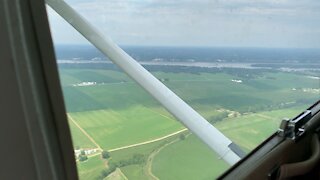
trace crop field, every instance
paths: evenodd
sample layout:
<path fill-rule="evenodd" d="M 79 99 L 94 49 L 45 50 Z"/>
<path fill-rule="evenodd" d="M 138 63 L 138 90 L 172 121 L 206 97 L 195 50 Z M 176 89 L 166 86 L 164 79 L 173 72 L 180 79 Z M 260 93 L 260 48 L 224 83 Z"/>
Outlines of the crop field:
<path fill-rule="evenodd" d="M 244 150 L 248 152 L 254 148 L 260 143 L 277 130 L 279 126 L 282 119 L 285 118 L 292 118 L 299 114 L 305 108 L 301 107 L 294 107 L 296 108 L 285 109 L 255 113 L 244 115 L 239 117 L 227 118 L 222 121 L 215 124 L 216 127 L 221 131 L 228 137 L 241 146 Z"/>
<path fill-rule="evenodd" d="M 185 140 L 181 140 L 165 148 L 155 157 L 153 165 L 153 171 L 155 175 L 161 179 L 171 180 L 182 179 L 207 179 L 205 180 L 213 179 L 226 170 L 229 166 L 213 152 L 206 146 L 196 137 L 193 135 L 189 135 Z"/>
<path fill-rule="evenodd" d="M 180 140 L 162 149 L 155 157 L 152 164 L 152 172 L 161 179 L 193 179 L 197 178 L 202 179 L 208 179 L 216 177 L 228 168 L 229 166 L 214 153 L 197 138 L 193 135 L 188 135 L 185 140 Z M 223 121 L 215 124 L 222 132 L 237 143 L 241 145 L 246 152 L 255 147 L 263 140 L 276 130 L 280 121 L 281 114 L 286 114 L 288 118 L 295 116 L 300 110 L 300 108 L 295 108 L 293 109 L 287 109 L 262 112 L 258 114 L 250 114 L 234 118 L 227 118 Z M 128 159 L 135 154 L 142 154 L 147 157 L 149 155 L 156 149 L 173 140 L 178 137 L 172 137 L 171 139 L 167 139 L 159 142 L 128 149 L 117 151 L 111 153 L 112 158 L 111 161 L 116 162 L 124 159 Z M 121 168 L 122 172 L 126 175 L 127 178 L 135 180 L 144 179 L 149 179 L 148 174 L 145 170 L 145 164 L 132 165 Z M 91 175 L 96 178 L 96 171 L 92 171 Z M 99 168 L 103 168 L 101 163 Z"/>
<path fill-rule="evenodd" d="M 211 179 L 216 177 L 228 168 L 229 166 L 214 153 L 205 146 L 201 141 L 192 134 L 183 141 L 180 141 L 162 150 L 156 157 L 153 164 L 153 172 L 161 179 Z M 215 124 L 216 127 L 236 143 L 241 146 L 244 151 L 248 152 L 254 148 L 260 143 L 274 132 L 279 127 L 280 121 L 278 117 L 284 114 L 289 117 L 293 117 L 302 110 L 299 108 L 295 108 L 293 109 L 287 109 L 264 112 L 257 114 L 250 114 L 237 117 L 227 118 L 222 121 Z"/>
<path fill-rule="evenodd" d="M 102 171 L 115 163 L 118 167 L 116 171 L 108 176 L 107 179 L 123 179 L 127 178 L 131 180 L 152 179 L 156 176 L 161 179 L 212 179 L 227 169 L 228 165 L 198 139 L 187 131 L 153 142 L 152 140 L 174 133 L 185 128 L 141 88 L 124 74 L 117 71 L 109 70 L 93 69 L 61 68 L 60 76 L 67 109 L 69 117 L 69 121 L 74 147 L 82 149 L 95 149 L 97 143 L 103 150 L 112 150 L 116 148 L 125 148 L 110 152 L 111 159 L 104 160 L 98 155 L 88 156 L 88 160 L 77 163 L 80 179 L 99 179 Z M 319 95 L 302 89 L 319 89 L 319 80 L 312 79 L 305 75 L 292 73 L 280 72 L 250 73 L 242 75 L 231 73 L 173 73 L 157 71 L 152 73 L 181 97 L 209 121 L 227 136 L 238 144 L 244 151 L 249 152 L 277 129 L 282 118 L 287 117 L 292 118 L 306 108 L 319 97 Z M 130 147 L 126 146 L 144 142 L 147 144 Z M 95 82 L 87 85 L 80 84 L 84 82 Z M 242 81 L 240 83 L 231 80 Z"/>
<path fill-rule="evenodd" d="M 128 179 L 123 173 L 120 169 L 116 169 L 114 172 L 104 179 L 107 180 L 126 180 Z"/>
<path fill-rule="evenodd" d="M 72 133 L 71 132 L 73 144 L 76 149 L 83 148 L 95 148 L 95 146 L 84 134 L 70 119 L 69 122 L 69 126 Z"/>
<path fill-rule="evenodd" d="M 101 156 L 90 157 L 87 161 L 79 163 L 77 163 L 78 173 L 80 179 L 96 179 L 97 176 L 100 175 L 101 171 L 106 167 L 103 160 L 99 157 Z"/>
<path fill-rule="evenodd" d="M 84 130 L 104 149 L 108 150 L 128 145 L 150 140 L 164 136 L 171 133 L 183 129 L 182 125 L 175 120 L 168 117 L 163 116 L 156 111 L 143 106 L 136 106 L 123 110 L 119 110 L 115 111 L 110 109 L 72 113 L 70 114 Z"/>

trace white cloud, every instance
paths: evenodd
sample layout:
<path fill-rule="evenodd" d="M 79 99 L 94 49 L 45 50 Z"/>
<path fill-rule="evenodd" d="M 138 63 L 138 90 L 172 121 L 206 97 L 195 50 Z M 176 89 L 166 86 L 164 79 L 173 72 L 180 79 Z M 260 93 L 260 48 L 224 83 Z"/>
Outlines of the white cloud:
<path fill-rule="evenodd" d="M 186 0 L 96 0 L 89 1 L 81 0 L 67 0 L 71 5 L 94 24 L 120 44 L 132 44 L 145 45 L 149 44 L 158 45 L 178 45 L 243 46 L 278 46 L 285 47 L 287 46 L 320 47 L 320 25 L 316 22 L 320 22 L 320 13 L 317 12 L 320 7 L 320 1 L 312 0 L 303 1 L 297 0 L 200 0 L 196 1 Z M 50 13 L 55 39 L 57 43 L 76 42 L 84 42 L 83 38 L 79 38 L 79 35 L 74 35 L 70 27 L 61 22 L 62 20 Z"/>

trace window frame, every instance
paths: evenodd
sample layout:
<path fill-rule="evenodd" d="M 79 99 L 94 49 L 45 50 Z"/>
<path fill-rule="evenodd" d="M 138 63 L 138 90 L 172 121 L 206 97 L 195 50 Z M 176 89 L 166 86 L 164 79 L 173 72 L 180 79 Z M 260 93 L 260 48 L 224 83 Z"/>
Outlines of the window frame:
<path fill-rule="evenodd" d="M 5 87 L 1 89 L 1 95 L 0 112 L 6 122 L 0 127 L 0 137 L 2 142 L 6 142 L 3 148 L 0 149 L 0 153 L 3 154 L 2 163 L 6 166 L 0 169 L 0 179 L 78 179 L 75 160 L 68 121 L 66 115 L 62 93 L 60 85 L 56 61 L 49 26 L 45 4 L 44 0 L 5 0 L 0 2 L 0 35 L 1 39 L 0 46 L 1 61 L 0 62 L 0 70 L 1 80 L 6 83 Z M 11 155 L 7 155 L 9 151 Z"/>

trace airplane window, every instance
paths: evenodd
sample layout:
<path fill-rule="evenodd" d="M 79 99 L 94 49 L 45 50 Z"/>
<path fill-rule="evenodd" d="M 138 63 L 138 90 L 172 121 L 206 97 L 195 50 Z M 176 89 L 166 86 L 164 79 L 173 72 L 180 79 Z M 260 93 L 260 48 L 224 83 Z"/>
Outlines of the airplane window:
<path fill-rule="evenodd" d="M 320 2 L 304 3 L 300 1 L 266 1 L 233 1 L 220 0 L 214 1 L 165 1 L 137 1 L 67 0 L 66 2 L 97 28 L 111 38 L 130 55 L 198 112 L 210 123 L 236 144 L 244 153 L 248 153 L 278 129 L 280 122 L 283 118 L 292 118 L 315 102 L 320 98 L 320 23 Z M 214 179 L 231 166 L 189 131 L 138 85 L 61 18 L 48 6 L 48 12 L 62 86 L 80 179 L 156 179 L 173 180 Z"/>

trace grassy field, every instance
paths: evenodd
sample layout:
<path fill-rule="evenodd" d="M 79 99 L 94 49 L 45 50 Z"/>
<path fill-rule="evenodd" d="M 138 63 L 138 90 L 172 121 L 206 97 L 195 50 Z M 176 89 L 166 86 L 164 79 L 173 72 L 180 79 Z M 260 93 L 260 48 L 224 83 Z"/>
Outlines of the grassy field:
<path fill-rule="evenodd" d="M 220 174 L 228 168 L 228 165 L 222 160 L 197 138 L 193 135 L 184 140 L 173 144 L 165 148 L 157 155 L 153 164 L 153 171 L 155 175 L 161 179 L 171 180 L 180 179 L 186 180 L 201 179 L 212 179 Z M 299 113 L 303 107 L 293 108 L 249 114 L 238 117 L 227 118 L 222 121 L 215 124 L 216 127 L 220 130 L 228 137 L 241 146 L 244 151 L 248 152 L 254 148 L 265 139 L 277 130 L 281 120 L 284 116 L 293 117 Z"/>
<path fill-rule="evenodd" d="M 201 179 L 206 180 L 213 179 L 226 170 L 229 166 L 222 160 L 218 158 L 218 156 L 198 139 L 193 135 L 189 135 L 191 136 L 183 140 L 179 141 L 163 149 L 155 158 L 153 164 L 153 172 L 158 178 L 168 180 L 188 180 Z"/>
<path fill-rule="evenodd" d="M 148 179 L 148 176 L 145 175 L 144 168 L 142 165 L 131 165 L 129 166 L 128 166 L 121 168 L 122 172 L 125 174 L 128 179 L 133 180 L 139 180 Z"/>
<path fill-rule="evenodd" d="M 152 172 L 161 179 L 205 179 L 209 179 L 216 177 L 229 167 L 223 160 L 222 160 L 197 138 L 193 135 L 189 135 L 185 140 L 177 142 L 163 149 L 156 155 L 152 165 Z M 258 144 L 276 130 L 283 116 L 292 117 L 299 113 L 303 107 L 297 107 L 295 108 L 262 112 L 255 114 L 249 114 L 238 117 L 228 118 L 215 124 L 215 125 L 230 138 L 240 145 L 247 152 Z M 135 154 L 142 154 L 147 157 L 154 151 L 160 148 L 165 144 L 177 138 L 177 136 L 165 140 L 150 144 L 117 151 L 111 153 L 111 162 L 117 162 L 131 157 Z M 139 164 L 137 165 L 132 165 L 121 168 L 124 175 L 131 180 L 149 179 L 149 175 L 145 172 L 145 164 Z M 101 159 L 94 157 L 96 162 L 101 162 L 97 164 L 89 164 L 85 167 L 91 171 L 84 171 L 79 167 L 81 179 L 89 179 L 103 169 L 103 164 Z M 219 114 L 216 112 L 214 113 L 210 113 L 209 116 L 215 115 Z"/>
<path fill-rule="evenodd" d="M 265 107 L 287 102 L 298 101 L 313 102 L 317 95 L 299 90 L 293 91 L 292 88 L 318 88 L 318 81 L 304 76 L 291 73 L 266 73 L 250 79 L 247 79 L 223 73 L 210 74 L 206 73 L 200 74 L 176 73 L 170 73 L 156 72 L 155 75 L 160 79 L 169 79 L 163 82 L 195 108 L 200 105 L 204 105 L 213 107 L 218 106 L 228 109 L 245 112 L 254 109 L 261 109 Z M 148 107 L 159 107 L 159 104 L 137 85 L 131 81 L 122 74 L 114 71 L 90 70 L 63 70 L 61 78 L 68 78 L 63 81 L 64 91 L 68 112 L 78 112 L 102 109 L 125 109 L 137 104 L 142 104 Z M 73 87 L 72 84 L 85 81 L 89 81 L 101 82 L 105 76 L 105 84 L 95 86 L 77 87 Z M 98 74 L 89 79 L 85 78 L 85 74 L 91 74 L 89 73 Z M 237 83 L 230 81 L 233 79 L 241 79 L 244 83 Z M 113 77 L 112 83 L 108 80 Z M 82 71 L 86 72 L 81 75 Z M 277 94 L 277 98 L 273 97 Z M 95 81 L 95 76 L 98 76 Z"/>
<path fill-rule="evenodd" d="M 143 106 L 135 106 L 137 107 L 132 107 L 125 110 L 119 110 L 117 111 L 108 109 L 104 110 L 89 111 L 83 112 L 71 113 L 71 115 L 84 130 L 104 149 L 108 150 L 146 141 L 161 137 L 174 132 L 183 129 L 182 125 L 175 120 L 170 118 L 165 117 L 158 113 L 158 112 Z"/>
<path fill-rule="evenodd" d="M 69 125 L 71 132 L 72 137 L 73 145 L 76 149 L 82 148 L 85 149 L 96 148 L 96 147 L 80 130 L 70 119 L 69 121 Z"/>
<path fill-rule="evenodd" d="M 125 160 L 130 158 L 136 154 L 140 154 L 146 157 L 146 159 L 156 150 L 162 147 L 166 144 L 180 137 L 177 135 L 171 137 L 164 140 L 159 141 L 145 145 L 139 146 L 132 148 L 111 152 L 111 156 L 112 156 L 111 162 L 118 162 L 122 160 Z M 122 172 L 131 180 L 133 180 L 150 179 L 150 175 L 146 170 L 146 161 L 145 163 L 126 166 L 121 168 Z"/>
<path fill-rule="evenodd" d="M 175 73 L 153 72 L 159 79 L 165 79 L 164 83 L 180 96 L 208 120 L 212 120 L 223 113 L 240 112 L 242 116 L 230 117 L 216 123 L 214 125 L 248 152 L 278 128 L 280 121 L 283 117 L 293 117 L 304 109 L 319 97 L 317 94 L 302 91 L 303 88 L 319 88 L 318 80 L 312 79 L 306 76 L 292 73 L 270 73 L 248 74 L 249 78 L 228 73 L 201 73 L 197 74 L 185 73 Z M 139 86 L 134 83 L 124 74 L 117 71 L 93 69 L 60 69 L 60 74 L 67 110 L 70 116 L 104 149 L 111 149 L 142 142 L 154 139 L 182 129 L 182 125 L 178 122 Z M 176 142 L 167 146 L 155 155 L 152 164 L 152 172 L 161 179 L 211 179 L 229 167 L 195 137 L 191 135 L 184 140 Z M 165 140 L 137 147 L 111 152 L 111 162 L 119 162 L 130 158 L 136 154 L 140 154 L 147 158 L 161 147 L 177 138 L 176 136 Z M 77 163 L 80 177 L 82 179 L 95 179 L 106 168 L 105 163 L 98 155 L 84 162 Z M 150 179 L 150 175 L 146 170 L 146 163 L 129 165 L 121 168 L 122 173 L 130 180 Z M 74 147 L 85 148 L 95 148 L 92 142 L 70 121 L 70 125 Z M 96 82 L 96 86 L 75 86 L 82 82 Z M 119 172 L 114 178 L 108 176 L 108 179 L 124 178 Z M 231 82 L 232 79 L 241 79 L 242 83 Z"/>
<path fill-rule="evenodd" d="M 134 155 L 139 154 L 145 156 L 146 158 L 153 152 L 157 149 L 170 142 L 180 137 L 177 135 L 173 136 L 166 139 L 151 143 L 131 148 L 110 152 L 111 157 L 113 157 L 108 160 L 112 163 L 115 163 L 132 158 Z M 88 161 L 81 162 L 77 162 L 80 179 L 85 180 L 95 180 L 101 173 L 104 168 L 105 170 L 105 161 L 98 156 L 90 157 Z M 122 174 L 128 178 L 128 179 L 133 180 L 149 179 L 149 175 L 145 169 L 146 163 L 141 164 L 137 164 L 126 166 L 121 168 Z"/>
<path fill-rule="evenodd" d="M 116 170 L 116 171 L 111 174 L 107 177 L 106 176 L 105 180 L 126 180 L 128 179 L 118 167 Z"/>
<path fill-rule="evenodd" d="M 221 131 L 228 137 L 241 146 L 247 152 L 251 150 L 277 130 L 279 126 L 282 119 L 285 118 L 292 118 L 299 114 L 305 108 L 301 107 L 296 107 L 294 108 L 277 110 L 254 113 L 233 118 L 228 118 L 222 121 L 215 124 L 216 127 Z"/>
<path fill-rule="evenodd" d="M 102 170 L 106 168 L 105 163 L 101 158 L 100 156 L 94 156 L 83 162 L 77 162 L 78 174 L 80 179 L 85 180 L 96 180 L 99 176 Z"/>

